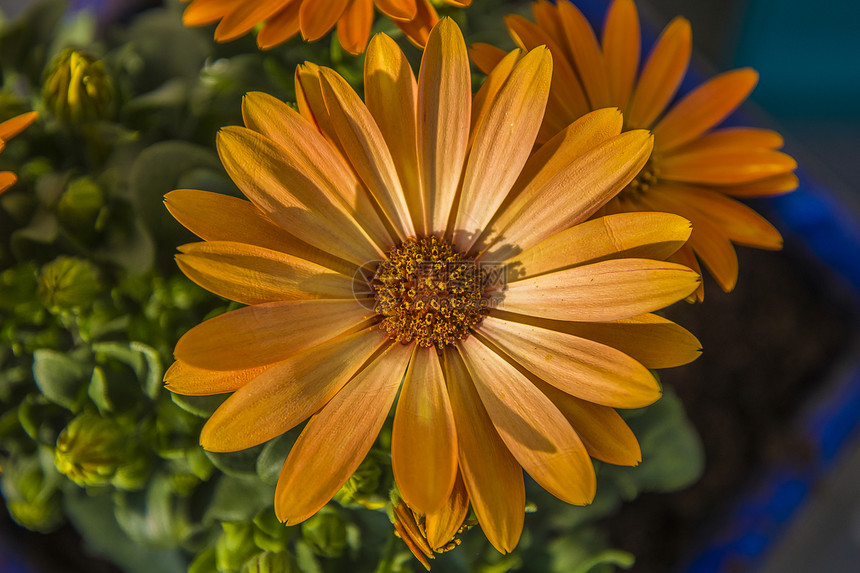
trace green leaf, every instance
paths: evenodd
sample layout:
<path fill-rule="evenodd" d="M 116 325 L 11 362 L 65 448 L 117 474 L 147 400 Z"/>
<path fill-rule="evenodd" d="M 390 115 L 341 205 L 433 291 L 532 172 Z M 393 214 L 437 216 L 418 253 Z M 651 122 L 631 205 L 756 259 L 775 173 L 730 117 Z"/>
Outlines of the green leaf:
<path fill-rule="evenodd" d="M 266 443 L 256 460 L 256 472 L 260 479 L 266 483 L 273 485 L 277 483 L 281 471 L 284 463 L 300 432 L 298 428 L 295 428 L 282 435 Z"/>
<path fill-rule="evenodd" d="M 116 519 L 127 535 L 136 542 L 153 547 L 171 548 L 179 545 L 190 532 L 191 528 L 187 514 L 187 509 L 174 492 L 170 476 L 166 474 L 158 474 L 151 480 L 146 490 L 139 492 L 118 492 L 115 497 L 116 505 Z"/>
<path fill-rule="evenodd" d="M 41 349 L 34 352 L 33 372 L 34 380 L 42 394 L 51 401 L 74 412 L 79 410 L 83 402 L 86 391 L 85 379 L 92 373 L 92 367 L 84 364 L 64 353 L 47 349 Z"/>
<path fill-rule="evenodd" d="M 129 177 L 131 184 L 130 194 L 135 204 L 135 209 L 144 223 L 162 243 L 173 249 L 178 243 L 187 242 L 191 236 L 170 215 L 163 203 L 164 195 L 178 188 L 189 187 L 187 179 L 191 173 L 197 173 L 198 177 L 208 173 L 208 179 L 222 182 L 220 186 L 225 187 L 228 181 L 220 162 L 217 156 L 212 149 L 183 141 L 164 141 L 143 149 L 134 162 Z M 214 189 L 202 186 L 192 188 Z"/>
<path fill-rule="evenodd" d="M 660 400 L 628 420 L 631 428 L 639 439 L 643 460 L 639 466 L 633 468 L 612 467 L 613 473 L 621 473 L 635 481 L 640 491 L 651 491 L 664 492 L 677 490 L 686 487 L 696 481 L 701 476 L 704 466 L 704 452 L 699 436 L 684 412 L 683 405 L 675 393 L 668 389 Z"/>
<path fill-rule="evenodd" d="M 257 446 L 235 452 L 216 452 L 206 451 L 207 456 L 217 468 L 228 475 L 243 477 L 248 477 L 252 476 L 258 479 L 256 470 L 258 457 L 266 444 L 262 444 Z"/>
<path fill-rule="evenodd" d="M 250 520 L 262 510 L 274 503 L 274 487 L 265 484 L 255 477 L 241 477 L 224 475 L 217 482 L 212 500 L 208 505 L 203 518 L 204 521 L 235 521 Z"/>
<path fill-rule="evenodd" d="M 207 396 L 187 396 L 171 393 L 171 399 L 174 403 L 185 411 L 201 418 L 208 418 L 230 394 L 222 394 Z"/>
<path fill-rule="evenodd" d="M 322 573 L 322 569 L 310 545 L 302 540 L 298 540 L 295 545 L 297 565 L 302 573 Z"/>
<path fill-rule="evenodd" d="M 108 394 L 108 387 L 106 378 L 104 372 L 101 367 L 96 366 L 93 371 L 91 379 L 88 388 L 88 395 L 98 409 L 99 413 L 103 415 L 109 413 L 113 410 L 113 405 Z"/>
<path fill-rule="evenodd" d="M 129 346 L 133 350 L 139 352 L 143 357 L 147 366 L 147 371 L 144 377 L 140 381 L 145 394 L 154 400 L 161 390 L 164 373 L 163 365 L 160 354 L 152 347 L 142 343 L 132 341 Z"/>
<path fill-rule="evenodd" d="M 77 531 L 81 533 L 91 551 L 117 564 L 126 573 L 186 573 L 186 563 L 179 549 L 158 549 L 141 544 L 131 539 L 119 525 L 115 517 L 113 504 L 109 495 L 90 495 L 78 487 L 66 488 L 63 498 L 65 512 Z"/>

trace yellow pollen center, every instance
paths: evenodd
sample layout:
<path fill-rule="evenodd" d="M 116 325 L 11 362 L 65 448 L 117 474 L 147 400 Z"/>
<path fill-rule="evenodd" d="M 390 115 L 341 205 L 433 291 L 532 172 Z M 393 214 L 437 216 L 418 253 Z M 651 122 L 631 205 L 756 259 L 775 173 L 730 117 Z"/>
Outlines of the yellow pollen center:
<path fill-rule="evenodd" d="M 405 344 L 413 342 L 425 347 L 451 345 L 466 337 L 470 328 L 480 323 L 487 311 L 487 302 L 484 295 L 485 274 L 478 263 L 455 250 L 450 243 L 435 236 L 410 238 L 391 250 L 387 260 L 380 264 L 371 284 L 375 299 L 375 311 L 384 317 L 380 327 L 388 333 L 389 337 Z"/>
<path fill-rule="evenodd" d="M 646 191 L 655 184 L 656 184 L 659 178 L 660 169 L 652 157 L 641 170 L 637 176 L 624 190 L 624 192 L 637 193 L 641 193 Z"/>

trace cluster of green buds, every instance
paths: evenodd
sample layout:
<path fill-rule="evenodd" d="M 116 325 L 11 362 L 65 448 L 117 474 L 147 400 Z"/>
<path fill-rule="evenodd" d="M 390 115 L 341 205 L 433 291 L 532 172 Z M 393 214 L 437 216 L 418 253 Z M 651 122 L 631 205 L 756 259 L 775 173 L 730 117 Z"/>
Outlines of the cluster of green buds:
<path fill-rule="evenodd" d="M 300 571 L 296 563 L 296 558 L 287 549 L 293 529 L 285 526 L 278 521 L 272 508 L 270 507 L 260 512 L 253 520 L 243 521 L 221 521 L 221 531 L 214 546 L 202 552 L 193 562 L 189 568 L 189 573 L 210 573 L 214 571 L 221 573 L 291 573 Z"/>
<path fill-rule="evenodd" d="M 120 489 L 133 490 L 145 485 L 150 469 L 150 461 L 138 442 L 130 437 L 132 433 L 129 423 L 119 419 L 103 417 L 93 413 L 84 413 L 73 419 L 61 433 L 57 440 L 55 452 L 55 464 L 58 470 L 81 487 L 112 485 Z"/>
<path fill-rule="evenodd" d="M 113 82 L 102 61 L 74 49 L 67 48 L 54 58 L 47 69 L 42 95 L 45 106 L 58 118 L 70 124 L 78 124 L 89 121 L 110 118 L 113 114 L 115 106 L 115 90 Z"/>

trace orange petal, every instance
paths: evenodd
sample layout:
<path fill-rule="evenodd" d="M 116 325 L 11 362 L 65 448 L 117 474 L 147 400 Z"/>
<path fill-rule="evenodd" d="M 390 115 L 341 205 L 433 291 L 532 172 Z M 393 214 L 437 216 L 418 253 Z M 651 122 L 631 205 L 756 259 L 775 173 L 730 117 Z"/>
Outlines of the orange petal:
<path fill-rule="evenodd" d="M 424 525 L 428 544 L 435 550 L 439 550 L 452 540 L 462 526 L 468 515 L 469 499 L 462 476 L 458 469 L 456 473 L 456 478 L 451 492 L 444 504 L 440 509 L 425 515 L 425 521 Z"/>
<path fill-rule="evenodd" d="M 435 27 L 438 21 L 438 16 L 435 9 L 429 0 L 416 0 L 417 13 L 414 19 L 408 21 L 394 20 L 395 24 L 403 31 L 409 41 L 420 48 L 424 48 L 427 42 L 432 29 Z"/>
<path fill-rule="evenodd" d="M 391 447 L 393 473 L 402 496 L 408 505 L 420 513 L 427 514 L 441 509 L 451 494 L 457 471 L 457 445 L 454 420 L 442 370 L 435 348 L 422 348 L 415 346 L 415 350 L 404 380 L 394 419 Z"/>
<path fill-rule="evenodd" d="M 201 446 L 210 451 L 227 452 L 249 448 L 274 438 L 297 425 L 322 408 L 387 340 L 386 334 L 378 329 L 372 328 L 307 349 L 269 368 L 234 393 L 214 412 L 201 431 L 200 440 Z"/>
<path fill-rule="evenodd" d="M 226 195 L 196 190 L 182 189 L 170 192 L 164 197 L 165 206 L 177 221 L 202 239 L 209 241 L 235 241 L 278 251 L 314 262 L 350 276 L 354 273 L 356 266 L 307 244 L 287 232 L 273 222 L 258 209 L 251 202 Z"/>
<path fill-rule="evenodd" d="M 746 245 L 766 249 L 782 249 L 782 236 L 768 221 L 751 209 L 739 202 L 714 191 L 688 186 L 666 185 L 659 188 L 661 201 L 670 201 L 672 205 L 688 204 L 698 212 L 697 220 L 708 218 L 725 232 L 730 240 Z"/>
<path fill-rule="evenodd" d="M 372 446 L 394 400 L 410 355 L 410 347 L 392 343 L 387 349 L 347 383 L 307 424 L 291 450 L 280 474 L 275 495 L 275 509 L 279 520 L 289 525 L 303 521 L 315 513 L 332 498 L 356 470 Z"/>
<path fill-rule="evenodd" d="M 625 125 L 637 128 L 645 128 L 650 127 L 674 96 L 686 72 L 690 59 L 692 39 L 689 21 L 681 17 L 677 17 L 664 29 L 647 60 L 635 89 L 628 109 L 625 115 Z"/>
<path fill-rule="evenodd" d="M 515 42 L 523 49 L 530 50 L 545 44 L 553 55 L 553 75 L 547 115 L 555 114 L 567 119 L 563 125 L 572 121 L 591 111 L 588 101 L 582 86 L 571 64 L 566 57 L 563 47 L 556 44 L 548 34 L 536 25 L 522 17 L 517 15 L 510 15 L 504 18 L 509 31 Z"/>
<path fill-rule="evenodd" d="M 177 359 L 197 367 L 218 370 L 237 370 L 258 367 L 283 360 L 303 349 L 320 344 L 350 330 L 364 320 L 372 312 L 354 300 L 307 300 L 263 304 L 241 308 L 210 319 L 192 328 L 179 339 L 174 352 Z"/>
<path fill-rule="evenodd" d="M 686 364 L 696 359 L 701 355 L 702 345 L 689 331 L 670 321 L 654 314 L 645 314 L 630 318 L 614 321 L 593 323 L 560 321 L 515 314 L 495 310 L 490 314 L 504 320 L 521 322 L 591 340 L 617 349 L 633 358 L 649 369 L 667 368 Z"/>
<path fill-rule="evenodd" d="M 341 44 L 348 53 L 355 55 L 362 53 L 367 45 L 374 17 L 373 6 L 373 0 L 352 0 L 344 12 L 337 24 L 338 37 Z"/>
<path fill-rule="evenodd" d="M 472 147 L 476 134 L 476 126 L 483 121 L 493 107 L 493 103 L 503 86 L 505 86 L 514 68 L 523 57 L 524 51 L 518 48 L 504 55 L 498 63 L 488 74 L 478 91 L 473 97 L 472 103 L 470 137 L 468 148 Z"/>
<path fill-rule="evenodd" d="M 758 82 L 758 74 L 750 67 L 723 73 L 703 84 L 688 94 L 663 117 L 654 129 L 657 149 L 661 152 L 669 151 L 694 139 L 719 123 L 739 106 L 746 98 Z"/>
<path fill-rule="evenodd" d="M 609 106 L 611 102 L 608 74 L 602 53 L 593 30 L 582 12 L 570 2 L 561 2 L 557 4 L 559 17 L 565 30 L 565 37 L 573 58 L 573 63 L 587 95 L 592 109 L 597 109 Z"/>
<path fill-rule="evenodd" d="M 468 251 L 506 196 L 519 175 L 531 152 L 545 109 L 552 73 L 552 60 L 548 50 L 539 47 L 526 55 L 517 63 L 504 85 L 489 105 L 485 115 L 475 129 L 475 137 L 466 168 L 455 224 L 454 243 L 460 250 Z"/>
<path fill-rule="evenodd" d="M 667 185 L 660 188 L 650 190 L 643 197 L 652 208 L 676 212 L 689 219 L 693 225 L 693 231 L 688 245 L 703 262 L 725 292 L 730 292 L 736 284 L 738 273 L 738 265 L 737 256 L 726 231 L 719 226 L 716 221 L 712 220 L 710 214 L 703 213 L 692 207 L 690 202 L 670 193 L 663 192 Z"/>
<path fill-rule="evenodd" d="M 687 296 L 697 288 L 701 279 L 698 274 L 683 266 L 672 263 L 642 259 L 609 260 L 547 274 L 513 283 L 507 286 L 500 308 L 506 311 L 560 320 L 585 321 L 605 321 L 622 319 L 661 309 Z M 696 232 L 694 223 L 693 237 Z"/>
<path fill-rule="evenodd" d="M 414 19 L 417 14 L 417 7 L 416 0 L 374 0 L 376 7 L 388 17 L 395 20 L 404 20 L 408 21 Z"/>
<path fill-rule="evenodd" d="M 398 234 L 401 241 L 416 234 L 412 224 L 408 205 L 391 155 L 382 134 L 366 106 L 343 78 L 331 70 L 324 68 L 320 71 L 323 95 L 329 112 L 329 118 L 348 159 Z"/>
<path fill-rule="evenodd" d="M 778 133 L 767 129 L 747 127 L 729 127 L 716 130 L 697 138 L 677 149 L 676 153 L 683 154 L 708 150 L 731 148 L 752 148 L 775 149 L 781 148 L 784 143 L 783 137 Z"/>
<path fill-rule="evenodd" d="M 639 65 L 641 48 L 641 37 L 639 19 L 634 0 L 616 0 L 611 4 L 606 19 L 602 39 L 603 54 L 607 70 L 611 96 L 611 104 L 625 110 L 631 94 Z"/>
<path fill-rule="evenodd" d="M 444 351 L 444 370 L 456 426 L 460 468 L 469 498 L 483 532 L 492 545 L 501 553 L 509 553 L 516 547 L 523 529 L 525 502 L 524 480 L 521 468 L 497 433 L 485 409 L 459 354 L 453 348 L 447 347 Z"/>
<path fill-rule="evenodd" d="M 508 258 L 518 250 L 523 250 L 586 219 L 613 197 L 635 177 L 650 155 L 652 140 L 651 135 L 643 130 L 633 130 L 609 139 L 567 163 L 549 162 L 524 191 L 519 194 L 491 227 L 493 245 L 483 258 L 489 261 Z M 569 144 L 579 149 L 581 142 L 574 140 Z M 614 118 L 618 117 L 617 111 L 610 111 Z M 557 153 L 558 158 L 569 154 Z"/>
<path fill-rule="evenodd" d="M 343 153 L 339 141 L 332 125 L 322 92 L 320 76 L 321 68 L 312 62 L 306 62 L 296 68 L 295 76 L 296 98 L 300 115 L 314 124 L 328 142 Z"/>
<path fill-rule="evenodd" d="M 0 195 L 4 192 L 17 182 L 17 176 L 12 172 L 8 171 L 0 172 Z"/>
<path fill-rule="evenodd" d="M 230 11 L 221 21 L 215 31 L 214 38 L 217 42 L 228 42 L 246 34 L 257 25 L 276 13 L 291 2 L 301 0 L 269 0 L 261 2 L 243 2 Z"/>
<path fill-rule="evenodd" d="M 232 371 L 217 371 L 195 367 L 180 361 L 175 361 L 164 375 L 165 387 L 172 392 L 179 394 L 197 396 L 218 394 L 236 391 L 268 368 L 268 366 Z"/>
<path fill-rule="evenodd" d="M 333 28 L 346 9 L 350 0 L 328 0 L 324 2 L 310 0 L 306 0 L 301 2 L 300 15 L 300 29 L 305 40 L 310 41 L 314 41 L 320 38 Z"/>
<path fill-rule="evenodd" d="M 483 404 L 494 426 L 507 447 L 526 472 L 540 485 L 550 493 L 568 503 L 583 505 L 592 502 L 596 489 L 596 480 L 592 463 L 584 446 L 570 424 L 548 398 L 542 393 L 523 375 L 496 353 L 472 336 L 460 343 L 459 348 Z"/>
<path fill-rule="evenodd" d="M 573 61 L 572 56 L 569 50 L 569 45 L 566 38 L 566 32 L 559 13 L 559 8 L 557 3 L 546 0 L 539 0 L 531 3 L 532 12 L 535 22 L 540 29 L 550 37 L 554 44 L 563 50 L 563 57 L 569 62 Z"/>
<path fill-rule="evenodd" d="M 223 241 L 194 243 L 180 247 L 181 254 L 176 256 L 177 265 L 190 279 L 202 287 L 220 296 L 246 304 L 256 304 L 288 300 L 354 298 L 353 277 L 337 273 L 309 261 L 267 249 L 241 243 Z"/>
<path fill-rule="evenodd" d="M 553 403 L 562 413 L 580 437 L 590 456 L 605 462 L 618 465 L 635 466 L 642 460 L 641 451 L 636 437 L 621 417 L 614 409 L 588 402 L 567 394 L 539 380 L 532 380 L 537 386 Z"/>
<path fill-rule="evenodd" d="M 315 153 L 311 142 L 286 148 L 254 131 L 239 127 L 227 127 L 219 132 L 217 142 L 219 154 L 226 170 L 236 184 L 255 205 L 280 226 L 303 237 L 314 246 L 359 265 L 382 258 L 385 251 L 378 245 L 385 242 L 377 233 L 369 234 L 366 221 L 373 220 L 367 211 L 373 208 L 369 204 L 361 214 L 349 208 L 342 197 L 350 193 L 358 194 L 362 190 L 343 187 L 348 184 L 337 180 L 338 176 L 347 176 L 347 166 L 339 170 L 334 151 L 330 149 L 324 153 Z M 326 144 L 314 129 L 321 143 Z"/>
<path fill-rule="evenodd" d="M 418 82 L 418 152 L 422 186 L 429 219 L 424 226 L 431 232 L 445 233 L 464 164 L 469 133 L 471 98 L 471 79 L 467 55 L 462 33 L 452 20 L 444 18 L 433 28 L 423 55 Z"/>
<path fill-rule="evenodd" d="M 233 10 L 241 5 L 246 0 L 193 0 L 186 8 L 183 13 L 182 19 L 184 26 L 200 26 L 210 24 L 221 19 Z"/>
<path fill-rule="evenodd" d="M 659 178 L 674 181 L 718 185 L 726 185 L 751 182 L 760 179 L 790 172 L 797 167 L 796 161 L 785 153 L 760 147 L 750 148 L 722 147 L 678 154 L 673 153 L 664 157 L 659 163 Z"/>
<path fill-rule="evenodd" d="M 798 187 L 799 181 L 796 175 L 792 173 L 788 173 L 744 184 L 725 186 L 720 186 L 720 192 L 736 197 L 758 197 L 779 195 L 792 191 Z"/>
<path fill-rule="evenodd" d="M 269 49 L 277 45 L 282 43 L 296 35 L 300 29 L 300 8 L 302 4 L 302 0 L 293 0 L 282 9 L 266 20 L 257 36 L 257 43 L 260 49 Z"/>
<path fill-rule="evenodd" d="M 643 258 L 663 260 L 679 249 L 690 237 L 691 227 L 689 221 L 677 215 L 665 213 L 620 213 L 594 219 L 574 226 L 546 239 L 506 261 L 508 283 L 545 273 L 611 258 Z"/>
<path fill-rule="evenodd" d="M 0 140 L 5 142 L 10 140 L 32 124 L 38 117 L 38 112 L 27 112 L 0 123 Z"/>
<path fill-rule="evenodd" d="M 487 317 L 476 330 L 535 376 L 566 393 L 588 401 L 607 406 L 627 408 L 637 408 L 651 404 L 661 396 L 659 385 L 649 370 L 627 355 L 609 346 L 561 332 L 492 317 Z"/>
<path fill-rule="evenodd" d="M 504 50 L 492 45 L 484 43 L 475 43 L 469 46 L 469 55 L 474 65 L 486 75 L 489 75 L 490 73 L 507 54 Z"/>
<path fill-rule="evenodd" d="M 388 146 L 401 183 L 412 219 L 413 228 L 423 235 L 428 234 L 424 226 L 424 206 L 420 187 L 417 145 L 417 84 L 408 60 L 394 41 L 384 34 L 377 34 L 371 41 L 365 58 L 364 77 L 365 101 Z"/>

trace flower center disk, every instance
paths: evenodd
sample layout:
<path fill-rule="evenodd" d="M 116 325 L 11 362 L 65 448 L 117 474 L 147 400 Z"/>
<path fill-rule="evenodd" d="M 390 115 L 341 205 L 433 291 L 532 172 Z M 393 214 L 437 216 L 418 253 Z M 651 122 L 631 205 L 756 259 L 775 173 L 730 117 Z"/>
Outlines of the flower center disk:
<path fill-rule="evenodd" d="M 468 336 L 469 329 L 480 323 L 488 309 L 484 288 L 486 275 L 480 264 L 454 249 L 452 244 L 435 236 L 409 238 L 389 252 L 388 260 L 379 265 L 371 285 L 375 298 L 375 311 L 384 317 L 380 325 L 392 338 L 404 344 L 414 342 L 424 347 L 452 345 Z"/>

